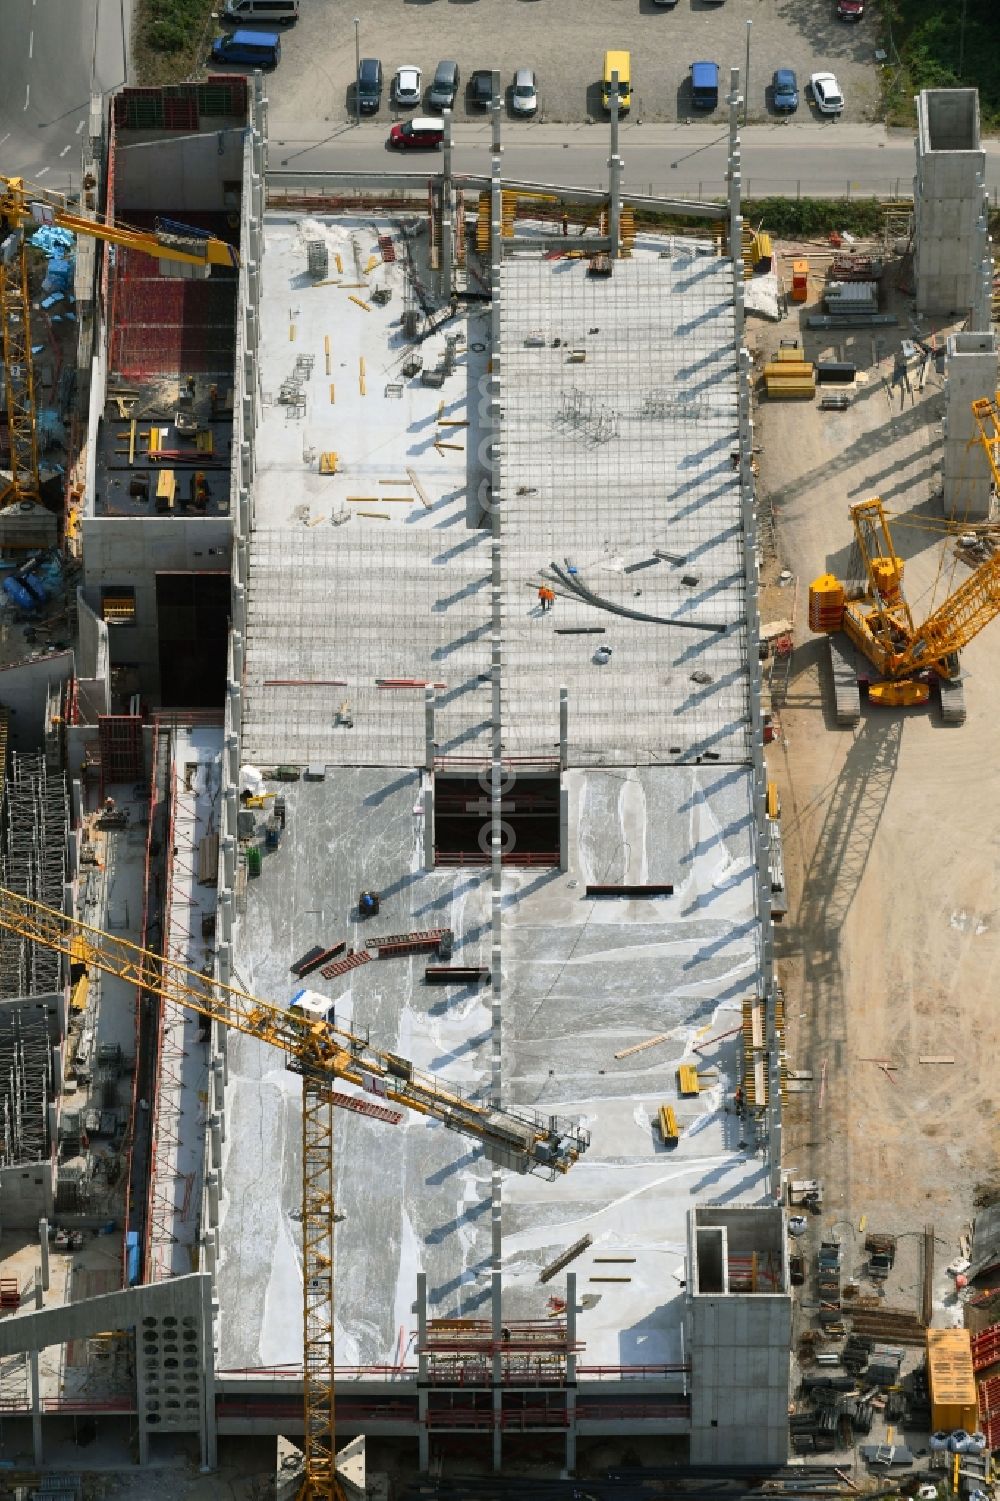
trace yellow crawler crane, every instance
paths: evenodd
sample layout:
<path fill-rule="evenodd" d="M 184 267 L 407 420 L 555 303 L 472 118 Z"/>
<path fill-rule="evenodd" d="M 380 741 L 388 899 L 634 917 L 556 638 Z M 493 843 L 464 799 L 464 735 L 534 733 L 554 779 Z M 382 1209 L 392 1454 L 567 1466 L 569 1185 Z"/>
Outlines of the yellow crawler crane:
<path fill-rule="evenodd" d="M 0 177 L 0 321 L 11 456 L 11 482 L 0 494 L 0 506 L 20 500 L 38 500 L 40 489 L 36 405 L 34 388 L 26 228 L 49 225 L 144 253 L 159 260 L 195 267 L 207 278 L 214 264 L 237 268 L 240 262 L 236 248 L 195 228 L 167 220 L 158 220 L 153 230 L 137 229 L 69 213 L 63 196 L 27 183 L 20 177 Z"/>
<path fill-rule="evenodd" d="M 836 644 L 835 634 L 842 631 L 876 671 L 867 693 L 871 702 L 888 706 L 926 703 L 934 686 L 939 692 L 944 723 L 964 723 L 965 709 L 959 655 L 962 649 L 1000 613 L 1000 552 L 986 559 L 920 624 L 916 625 L 902 589 L 904 565 L 895 548 L 881 499 L 874 497 L 849 508 L 864 574 L 865 591 L 861 599 L 848 599 L 845 585 L 829 572 L 814 580 L 809 589 L 809 629 L 830 635 L 838 723 L 856 723 L 861 711 L 855 666 Z"/>
<path fill-rule="evenodd" d="M 589 1144 L 589 1134 L 575 1125 L 519 1108 L 498 1108 L 473 1102 L 440 1078 L 418 1071 L 406 1058 L 371 1047 L 368 1038 L 340 1027 L 321 1000 L 289 1011 L 1 887 L 0 928 L 114 975 L 166 1003 L 179 1005 L 285 1052 L 288 1067 L 302 1075 L 302 1188 L 305 1475 L 303 1501 L 342 1501 L 343 1493 L 335 1468 L 334 1311 L 333 1082 L 341 1078 L 480 1142 L 490 1160 L 511 1170 L 553 1178 L 569 1170 Z"/>

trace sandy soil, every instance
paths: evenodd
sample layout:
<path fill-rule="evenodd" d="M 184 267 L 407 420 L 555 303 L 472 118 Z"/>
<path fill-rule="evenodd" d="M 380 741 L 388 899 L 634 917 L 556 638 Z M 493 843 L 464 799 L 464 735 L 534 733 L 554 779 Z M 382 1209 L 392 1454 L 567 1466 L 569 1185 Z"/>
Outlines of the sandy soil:
<path fill-rule="evenodd" d="M 813 1092 L 792 1096 L 786 1115 L 785 1164 L 796 1175 L 822 1177 L 826 1194 L 821 1224 L 864 1251 L 858 1223 L 915 1238 L 933 1223 L 937 1245 L 936 1304 L 954 1290 L 942 1267 L 957 1253 L 977 1187 L 996 1176 L 994 1072 L 999 1025 L 991 994 L 1000 955 L 1000 904 L 995 893 L 1000 827 L 1000 763 L 993 752 L 1000 699 L 1000 628 L 989 626 L 964 652 L 968 720 L 962 728 L 942 727 L 936 705 L 907 711 L 863 707 L 861 724 L 853 731 L 835 726 L 825 644 L 807 632 L 807 583 L 829 567 L 843 577 L 850 572 L 848 504 L 877 493 L 902 518 L 894 530 L 897 549 L 907 560 L 906 593 L 918 621 L 969 573 L 927 524 L 943 515 L 940 488 L 941 369 L 932 372 L 922 393 L 891 386 L 899 338 L 912 335 L 912 301 L 895 293 L 900 328 L 839 335 L 804 333 L 806 355 L 855 360 L 864 379 L 848 412 L 826 412 L 806 403 L 759 404 L 760 483 L 773 499 L 780 559 L 798 578 L 798 608 L 787 702 L 780 712 L 782 736 L 769 753 L 771 773 L 779 783 L 790 912 L 776 943 L 794 1067 L 814 1071 Z M 797 307 L 781 326 L 752 322 L 752 344 L 768 353 L 800 326 Z M 913 1307 L 915 1270 L 908 1256 L 887 1301 Z M 765 617 L 788 614 L 789 590 L 770 589 L 761 608 Z M 921 1055 L 952 1055 L 954 1064 L 920 1064 Z M 921 337 L 947 333 L 922 323 Z M 870 1059 L 897 1064 L 889 1073 Z"/>

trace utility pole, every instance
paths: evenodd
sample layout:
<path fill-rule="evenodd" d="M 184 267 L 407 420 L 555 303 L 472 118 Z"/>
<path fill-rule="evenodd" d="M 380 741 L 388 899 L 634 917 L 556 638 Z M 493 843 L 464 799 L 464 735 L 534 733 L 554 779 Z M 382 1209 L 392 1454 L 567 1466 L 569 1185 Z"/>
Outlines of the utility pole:
<path fill-rule="evenodd" d="M 750 63 L 752 20 L 748 19 L 746 23 L 746 47 L 744 81 L 744 97 L 743 120 L 744 127 L 747 122 L 749 103 L 750 75 Z"/>

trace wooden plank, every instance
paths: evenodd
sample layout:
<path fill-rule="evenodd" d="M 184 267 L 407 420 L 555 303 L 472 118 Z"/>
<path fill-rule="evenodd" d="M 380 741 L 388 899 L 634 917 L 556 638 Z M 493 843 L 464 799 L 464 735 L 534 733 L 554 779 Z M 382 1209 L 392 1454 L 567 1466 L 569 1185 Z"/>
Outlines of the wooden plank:
<path fill-rule="evenodd" d="M 585 1251 L 592 1243 L 592 1236 L 588 1233 L 574 1243 L 545 1267 L 539 1275 L 539 1283 L 546 1283 L 573 1260 Z"/>
<path fill-rule="evenodd" d="M 955 1057 L 950 1055 L 921 1055 L 918 1059 L 919 1064 L 936 1065 L 953 1065 L 955 1062 Z"/>
<path fill-rule="evenodd" d="M 653 1037 L 615 1053 L 614 1058 L 618 1060 L 631 1056 L 646 1049 L 663 1043 L 669 1040 L 673 1034 L 668 1032 Z"/>
<path fill-rule="evenodd" d="M 431 510 L 432 505 L 413 469 L 408 467 L 406 472 L 419 498 L 426 509 Z"/>

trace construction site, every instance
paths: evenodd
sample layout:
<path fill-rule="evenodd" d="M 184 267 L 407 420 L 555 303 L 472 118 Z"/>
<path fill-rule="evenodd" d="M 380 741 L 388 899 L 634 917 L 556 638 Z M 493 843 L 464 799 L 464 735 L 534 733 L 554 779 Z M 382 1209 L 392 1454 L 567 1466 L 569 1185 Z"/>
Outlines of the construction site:
<path fill-rule="evenodd" d="M 995 957 L 989 735 L 1000 684 L 990 656 L 1000 599 L 995 507 L 1000 468 L 996 314 L 975 92 L 937 89 L 919 96 L 914 201 L 885 204 L 878 238 L 782 243 L 741 215 L 740 76 L 730 76 L 727 179 L 710 202 L 629 196 L 615 115 L 603 189 L 507 181 L 496 78 L 488 177 L 455 174 L 446 112 L 443 151 L 426 175 L 272 172 L 261 76 L 120 92 L 92 113 L 82 202 L 0 178 L 8 511 L 33 520 L 2 577 L 10 633 L 0 680 L 4 774 L 0 824 L 0 1460 L 27 1495 L 258 1495 L 508 1498 L 529 1476 L 541 1495 L 675 1495 L 986 1494 L 1000 1425 L 1000 1267 L 987 990 Z M 75 255 L 80 413 L 52 476 L 37 441 L 51 399 L 23 360 L 46 310 L 24 244 L 38 223 Z"/>

